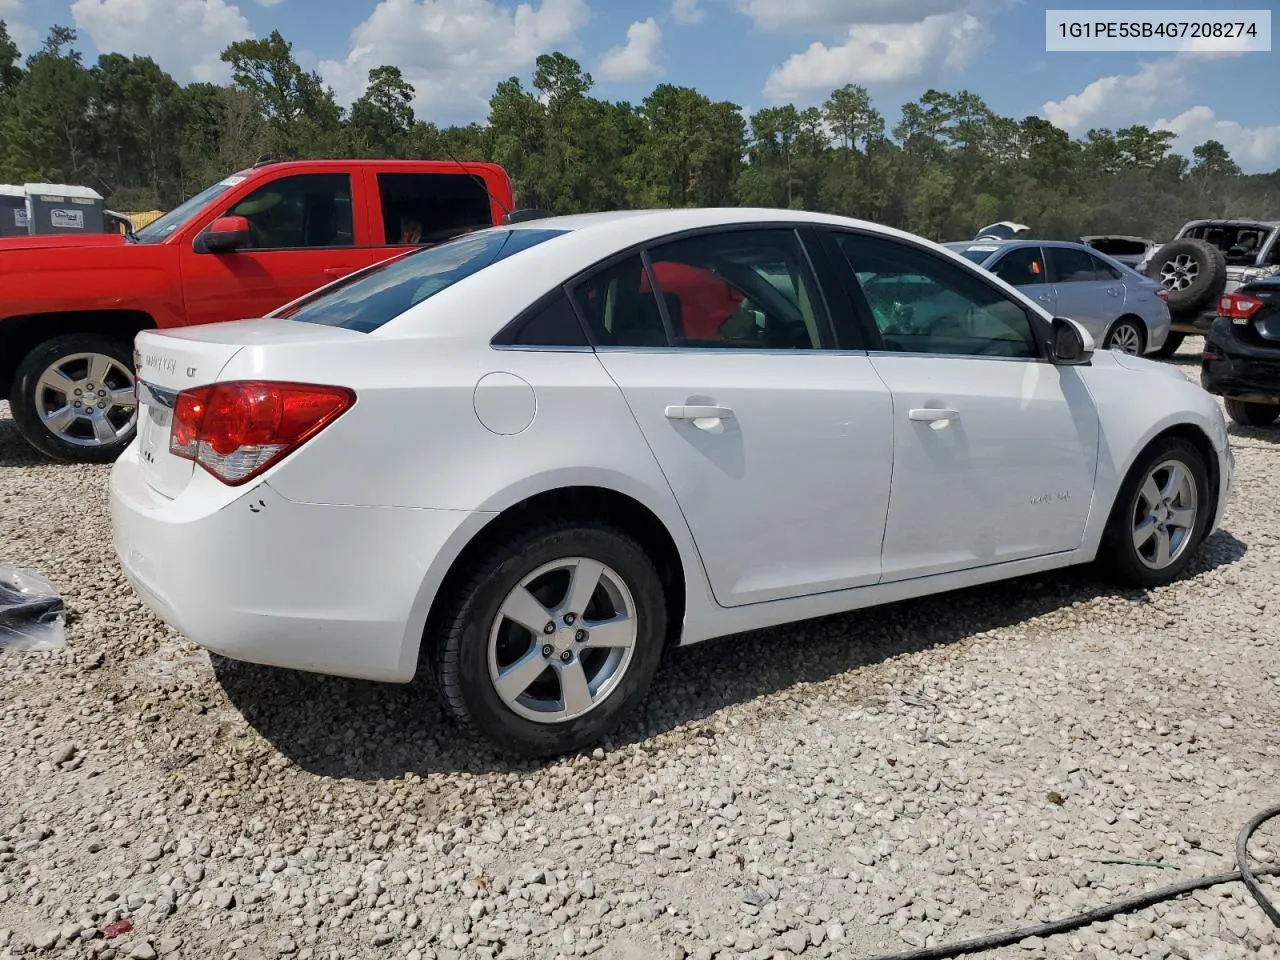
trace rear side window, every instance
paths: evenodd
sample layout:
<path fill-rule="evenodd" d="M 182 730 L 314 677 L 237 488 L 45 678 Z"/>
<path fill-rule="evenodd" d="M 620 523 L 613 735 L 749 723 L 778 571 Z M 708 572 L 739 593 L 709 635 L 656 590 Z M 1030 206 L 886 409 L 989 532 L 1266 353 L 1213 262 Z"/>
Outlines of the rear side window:
<path fill-rule="evenodd" d="M 433 173 L 378 173 L 377 178 L 386 241 L 387 245 L 437 243 L 469 230 L 493 225 L 490 201 L 480 175 Z"/>
<path fill-rule="evenodd" d="M 1051 247 L 1047 249 L 1051 282 L 1059 283 L 1093 282 L 1102 278 L 1096 273 L 1094 257 L 1084 251 L 1073 248 Z"/>
<path fill-rule="evenodd" d="M 559 230 L 537 229 L 492 229 L 469 235 L 408 255 L 349 278 L 345 281 L 272 314 L 278 318 L 338 327 L 364 332 L 371 332 L 442 290 L 500 261 L 564 233 Z"/>

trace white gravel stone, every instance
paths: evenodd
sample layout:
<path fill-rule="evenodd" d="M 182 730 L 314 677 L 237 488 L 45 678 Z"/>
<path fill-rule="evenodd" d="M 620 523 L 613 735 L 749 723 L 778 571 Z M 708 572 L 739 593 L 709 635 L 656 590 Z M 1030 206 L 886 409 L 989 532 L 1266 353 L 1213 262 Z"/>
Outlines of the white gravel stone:
<path fill-rule="evenodd" d="M 0 957 L 289 957 L 298 960 L 485 957 L 868 957 L 1062 916 L 1193 875 L 1231 870 L 1236 832 L 1280 781 L 1280 498 L 1276 494 L 1280 430 L 1233 430 L 1238 473 L 1226 521 L 1181 583 L 1144 594 L 1114 590 L 1077 571 L 1062 572 L 679 650 L 643 709 L 604 749 L 542 765 L 513 765 L 457 735 L 426 686 L 377 686 L 213 660 L 148 614 L 125 583 L 111 552 L 104 496 L 108 467 L 47 464 L 25 450 L 0 403 L 0 562 L 36 568 L 57 583 L 73 613 L 64 650 L 0 658 Z M 1239 886 L 1223 886 L 1067 935 L 991 953 L 992 959 L 1119 955 L 1232 959 L 1275 955 L 1276 934 Z M 1268 828 L 1252 847 L 1273 857 L 1280 829 Z M 109 941 L 99 932 L 123 918 L 135 929 Z M 1194 379 L 1192 344 L 1176 361 Z M 1174 863 L 1176 873 L 1131 861 Z"/>

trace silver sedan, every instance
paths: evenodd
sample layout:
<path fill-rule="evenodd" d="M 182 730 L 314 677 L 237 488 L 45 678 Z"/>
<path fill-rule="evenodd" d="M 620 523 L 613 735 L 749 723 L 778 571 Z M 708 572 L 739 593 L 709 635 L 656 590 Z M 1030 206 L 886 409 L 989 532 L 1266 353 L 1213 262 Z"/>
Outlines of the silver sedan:
<path fill-rule="evenodd" d="M 1147 278 L 1124 265 L 1080 243 L 1061 241 L 1014 240 L 954 242 L 944 245 L 985 268 L 1038 302 L 1055 315 L 1067 317 L 1083 324 L 1101 347 L 1137 356 L 1157 352 L 1169 334 L 1171 322 L 1166 293 L 1159 283 Z"/>

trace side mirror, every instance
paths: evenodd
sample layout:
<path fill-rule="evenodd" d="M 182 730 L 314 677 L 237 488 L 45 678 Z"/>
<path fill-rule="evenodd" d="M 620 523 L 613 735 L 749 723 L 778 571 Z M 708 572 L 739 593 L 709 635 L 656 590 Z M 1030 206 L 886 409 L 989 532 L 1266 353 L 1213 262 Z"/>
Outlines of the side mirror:
<path fill-rule="evenodd" d="M 1056 317 L 1052 319 L 1049 347 L 1049 358 L 1053 363 L 1061 365 L 1081 365 L 1089 362 L 1095 349 L 1093 338 L 1083 327 L 1074 321 L 1063 317 Z"/>
<path fill-rule="evenodd" d="M 232 252 L 251 243 L 250 223 L 244 216 L 224 216 L 215 220 L 204 233 L 201 239 L 205 251 L 215 253 Z"/>

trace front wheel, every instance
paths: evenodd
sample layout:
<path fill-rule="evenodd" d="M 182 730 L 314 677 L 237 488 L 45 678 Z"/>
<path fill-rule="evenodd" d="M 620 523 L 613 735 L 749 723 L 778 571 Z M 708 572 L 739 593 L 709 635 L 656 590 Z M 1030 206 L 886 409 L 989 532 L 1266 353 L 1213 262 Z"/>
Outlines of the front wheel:
<path fill-rule="evenodd" d="M 1127 585 L 1148 588 L 1174 582 L 1189 564 L 1213 512 L 1207 467 L 1199 449 L 1185 440 L 1171 436 L 1153 443 L 1140 455 L 1120 489 L 1103 538 L 1099 558 L 1117 580 Z"/>
<path fill-rule="evenodd" d="M 136 431 L 137 407 L 131 345 L 128 341 L 93 333 L 75 333 L 55 337 L 37 346 L 18 365 L 10 400 L 13 417 L 22 436 L 41 453 L 58 460 L 87 463 L 113 462 L 132 440 Z"/>
<path fill-rule="evenodd" d="M 667 625 L 663 586 L 653 562 L 630 536 L 608 525 L 561 521 L 546 524 L 505 540 L 482 557 L 437 627 L 434 670 L 446 706 L 463 727 L 522 757 L 539 758 L 569 753 L 597 742 L 615 729 L 645 696 L 660 663 Z"/>
<path fill-rule="evenodd" d="M 1270 426 L 1280 415 L 1280 405 L 1253 403 L 1230 399 L 1225 399 L 1226 412 L 1233 421 L 1244 426 L 1261 427 Z"/>
<path fill-rule="evenodd" d="M 1128 355 L 1141 356 L 1144 350 L 1146 340 L 1144 327 L 1139 323 L 1130 319 L 1120 319 L 1115 324 L 1107 334 L 1104 344 L 1104 349 L 1117 350 Z"/>

